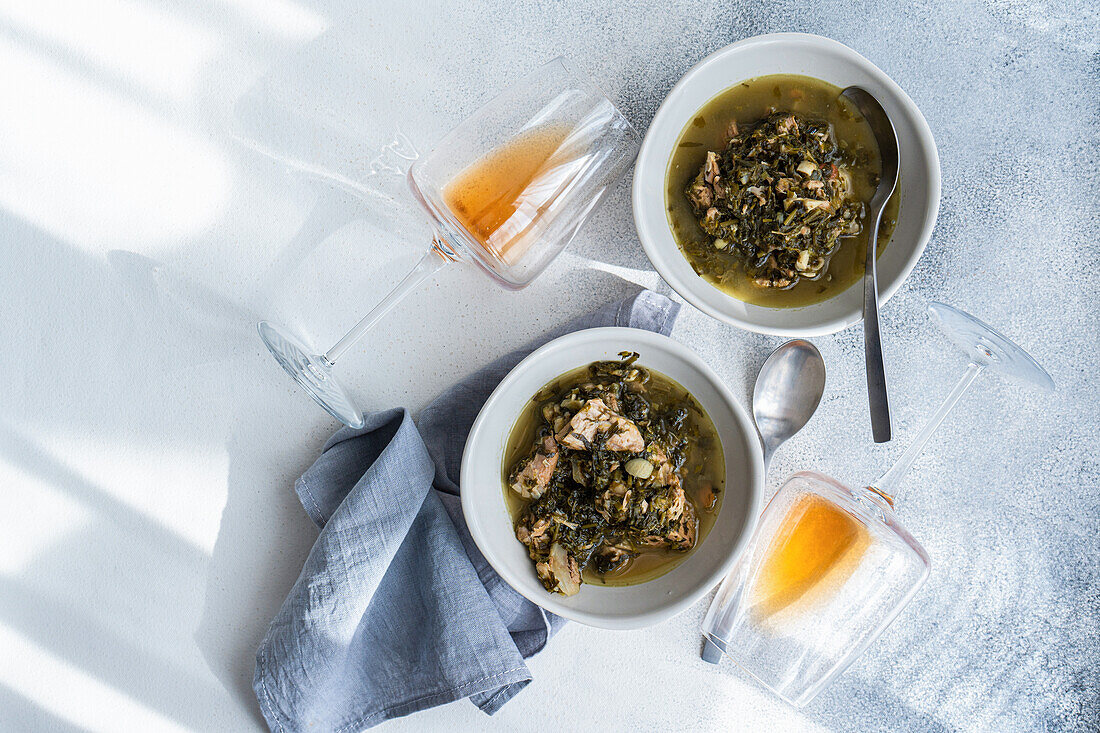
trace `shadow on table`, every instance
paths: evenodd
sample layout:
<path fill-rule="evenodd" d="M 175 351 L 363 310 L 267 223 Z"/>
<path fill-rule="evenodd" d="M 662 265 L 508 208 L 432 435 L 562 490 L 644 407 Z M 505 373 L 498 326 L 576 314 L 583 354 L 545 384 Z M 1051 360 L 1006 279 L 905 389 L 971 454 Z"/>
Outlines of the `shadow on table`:
<path fill-rule="evenodd" d="M 283 378 L 254 335 L 254 314 L 153 259 L 127 251 L 111 251 L 104 257 L 85 253 L 9 216 L 0 215 L 7 234 L 33 253 L 22 261 L 19 279 L 7 283 L 6 296 L 22 307 L 7 320 L 13 334 L 44 336 L 30 345 L 35 370 L 16 367 L 25 352 L 8 351 L 0 360 L 9 375 L 20 374 L 21 404 L 39 409 L 0 420 L 0 462 L 45 491 L 26 500 L 60 510 L 61 515 L 34 517 L 40 542 L 13 574 L 0 575 L 0 627 L 20 638 L 40 664 L 57 665 L 150 711 L 189 728 L 240 727 L 244 710 L 258 728 L 264 725 L 250 687 L 252 652 L 296 574 L 315 533 L 285 483 L 256 477 L 297 474 L 305 465 L 286 466 L 286 456 L 261 454 L 254 445 L 276 444 L 273 434 L 287 435 L 293 427 L 254 409 L 271 399 L 266 381 L 255 377 L 267 368 Z M 140 457 L 144 446 L 155 446 L 163 461 L 181 461 L 181 470 L 204 475 L 201 461 L 211 447 L 202 430 L 228 419 L 236 422 L 227 454 L 234 503 L 228 520 L 241 522 L 241 533 L 225 533 L 240 544 L 215 544 L 214 554 L 143 508 L 142 494 L 123 497 L 70 465 L 56 446 L 38 442 L 59 436 L 61 445 L 101 446 L 107 454 L 116 443 Z M 0 719 L 15 718 L 17 727 L 40 727 L 47 716 L 81 710 L 80 697 L 55 708 L 33 697 L 5 706 Z M 206 514 L 214 486 L 193 486 L 195 516 Z M 146 467 L 128 458 L 114 468 L 115 473 L 132 467 L 159 477 L 167 466 Z M 166 402 L 165 387 L 187 383 L 188 400 Z M 143 490 L 154 495 L 167 489 L 152 482 Z M 4 687 L 0 696 L 20 694 Z M 177 482 L 168 491 L 188 490 Z M 147 506 L 164 506 L 151 496 Z M 255 472 L 242 477 L 242 465 Z"/>
<path fill-rule="evenodd" d="M 10 577 L 0 578 L 0 622 L 35 645 L 64 660 L 137 701 L 187 726 L 203 727 L 210 711 L 226 720 L 230 711 L 215 685 L 194 669 L 194 661 L 157 653 L 157 647 L 186 647 L 188 626 L 200 610 L 201 600 L 191 592 L 204 582 L 207 558 L 200 549 L 114 498 L 21 435 L 11 425 L 0 425 L 0 458 L 41 482 L 62 491 L 86 509 L 91 520 L 39 551 L 22 570 L 21 577 L 33 578 L 33 583 Z M 127 564 L 125 584 L 98 584 L 103 569 L 118 565 L 121 560 Z M 206 712 L 194 704 L 205 700 Z"/>
<path fill-rule="evenodd" d="M 8 687 L 0 683 L 0 725 L 7 730 L 28 730 L 35 729 L 52 731 L 50 733 L 83 733 L 84 730 L 59 717 Z"/>
<path fill-rule="evenodd" d="M 810 719 L 829 730 L 857 730 L 863 733 L 874 731 L 920 731 L 924 733 L 939 733 L 954 730 L 931 714 L 916 710 L 885 685 L 870 683 L 858 678 L 839 681 L 803 712 Z"/>

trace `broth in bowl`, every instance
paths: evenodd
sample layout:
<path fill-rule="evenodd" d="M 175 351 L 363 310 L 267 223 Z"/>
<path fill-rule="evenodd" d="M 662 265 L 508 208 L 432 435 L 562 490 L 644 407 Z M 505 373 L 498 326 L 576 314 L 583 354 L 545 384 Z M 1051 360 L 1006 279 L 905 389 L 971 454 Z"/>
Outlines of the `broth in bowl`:
<path fill-rule="evenodd" d="M 682 132 L 670 158 L 666 175 L 665 201 L 670 227 L 680 250 L 698 275 L 724 292 L 747 303 L 769 307 L 797 307 L 820 302 L 850 287 L 862 277 L 867 244 L 866 207 L 877 185 L 880 171 L 879 153 L 871 129 L 837 86 L 804 75 L 778 74 L 746 80 L 716 95 L 700 109 Z M 885 249 L 898 216 L 899 186 L 886 206 L 880 227 L 878 255 Z"/>
<path fill-rule="evenodd" d="M 526 548 L 544 589 L 573 596 L 583 583 L 620 586 L 637 584 L 662 576 L 684 560 L 707 537 L 720 511 L 726 471 L 721 443 L 711 419 L 687 390 L 664 374 L 636 365 L 637 353 L 622 353 L 619 361 L 599 361 L 563 374 L 536 393 L 511 429 L 502 467 L 504 492 L 517 538 Z"/>

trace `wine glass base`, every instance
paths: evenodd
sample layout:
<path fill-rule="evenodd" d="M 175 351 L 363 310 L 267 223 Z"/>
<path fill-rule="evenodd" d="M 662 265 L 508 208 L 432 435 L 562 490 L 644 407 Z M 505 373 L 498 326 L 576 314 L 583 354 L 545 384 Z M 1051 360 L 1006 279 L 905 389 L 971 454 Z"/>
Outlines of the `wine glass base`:
<path fill-rule="evenodd" d="M 1048 373 L 1023 349 L 998 331 L 968 313 L 939 302 L 932 302 L 929 309 L 937 318 L 942 329 L 950 339 L 966 353 L 974 363 L 1001 373 L 1007 376 L 1027 382 L 1049 391 L 1054 389 L 1054 382 Z"/>
<path fill-rule="evenodd" d="M 314 400 L 332 416 L 352 428 L 362 428 L 365 422 L 362 414 L 331 372 L 331 365 L 320 355 L 312 355 L 295 339 L 264 320 L 258 324 L 260 337 L 277 361 Z"/>

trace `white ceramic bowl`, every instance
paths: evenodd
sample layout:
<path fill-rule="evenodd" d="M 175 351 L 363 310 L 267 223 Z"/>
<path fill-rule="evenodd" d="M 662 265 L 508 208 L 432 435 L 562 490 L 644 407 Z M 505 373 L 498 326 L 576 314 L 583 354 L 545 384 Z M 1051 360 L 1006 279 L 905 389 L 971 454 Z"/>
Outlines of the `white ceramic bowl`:
<path fill-rule="evenodd" d="M 600 328 L 575 332 L 552 341 L 528 356 L 510 372 L 485 403 L 468 437 L 461 466 L 462 502 L 465 519 L 477 546 L 498 574 L 524 597 L 554 613 L 588 625 L 619 629 L 637 628 L 661 622 L 695 603 L 726 575 L 750 538 L 759 512 L 764 472 L 757 436 L 748 415 L 717 376 L 696 354 L 672 339 L 648 331 L 625 328 Z M 571 598 L 547 592 L 539 582 L 526 549 L 514 536 L 512 521 L 504 501 L 502 475 L 504 451 L 511 428 L 534 394 L 562 373 L 598 360 L 616 359 L 621 350 L 639 352 L 639 364 L 669 376 L 690 391 L 712 419 L 721 440 L 726 466 L 726 486 L 719 515 L 712 529 L 690 557 L 665 575 L 639 585 L 620 587 L 585 585 Z"/>
<path fill-rule="evenodd" d="M 686 300 L 713 317 L 752 331 L 776 335 L 809 336 L 833 333 L 862 320 L 862 287 L 859 283 L 821 303 L 799 308 L 769 308 L 748 304 L 721 291 L 696 274 L 676 244 L 665 211 L 665 178 L 672 151 L 686 125 L 709 99 L 741 81 L 760 76 L 783 73 L 811 76 L 842 87 L 858 84 L 878 98 L 895 125 L 901 153 L 900 172 L 901 199 L 897 227 L 878 263 L 880 303 L 888 301 L 913 269 L 933 231 L 938 211 L 941 185 L 939 161 L 933 137 L 925 119 L 908 95 L 880 69 L 855 51 L 832 39 L 807 34 L 781 33 L 748 38 L 717 51 L 692 68 L 671 90 L 651 123 L 637 159 L 632 190 L 633 211 L 638 235 L 649 259 L 668 284 Z"/>

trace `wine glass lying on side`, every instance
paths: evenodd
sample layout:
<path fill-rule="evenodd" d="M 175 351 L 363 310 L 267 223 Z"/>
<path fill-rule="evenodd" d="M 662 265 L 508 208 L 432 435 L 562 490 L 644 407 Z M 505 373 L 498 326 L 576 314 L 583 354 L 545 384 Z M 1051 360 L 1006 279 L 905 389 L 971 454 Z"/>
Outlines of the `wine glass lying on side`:
<path fill-rule="evenodd" d="M 969 314 L 941 303 L 933 303 L 930 309 L 947 335 L 970 356 L 971 362 L 962 377 L 913 442 L 888 471 L 867 487 L 852 489 L 821 473 L 806 471 L 791 475 L 764 510 L 748 548 L 721 586 L 703 623 L 703 635 L 736 663 L 785 700 L 802 708 L 847 668 L 896 617 L 925 582 L 931 569 L 928 554 L 897 520 L 895 509 L 900 481 L 942 421 L 981 372 L 989 369 L 1049 391 L 1055 384 L 1045 370 L 1011 340 Z"/>
<path fill-rule="evenodd" d="M 363 426 L 362 412 L 332 373 L 335 361 L 407 295 L 449 262 L 471 261 L 502 286 L 516 290 L 529 284 L 574 237 L 615 182 L 626 172 L 636 155 L 641 138 L 631 124 L 595 86 L 574 74 L 560 57 L 540 67 L 497 96 L 442 139 L 433 151 L 413 164 L 408 173 L 409 188 L 432 222 L 435 234 L 430 249 L 400 283 L 332 347 L 322 354 L 307 348 L 290 334 L 266 321 L 259 323 L 259 334 L 275 358 L 309 395 L 333 416 L 353 428 Z"/>

